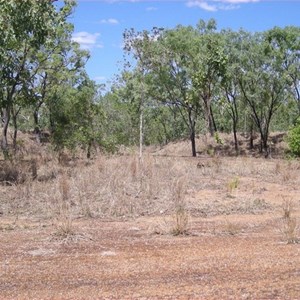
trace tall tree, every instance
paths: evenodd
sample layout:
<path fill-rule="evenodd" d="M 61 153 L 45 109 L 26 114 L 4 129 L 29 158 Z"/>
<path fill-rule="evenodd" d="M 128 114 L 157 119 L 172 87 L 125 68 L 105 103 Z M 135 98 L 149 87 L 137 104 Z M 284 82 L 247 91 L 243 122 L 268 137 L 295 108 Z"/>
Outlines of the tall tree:
<path fill-rule="evenodd" d="M 242 97 L 239 85 L 239 71 L 241 67 L 241 58 L 243 43 L 243 39 L 246 37 L 247 33 L 241 30 L 239 32 L 235 32 L 231 30 L 223 30 L 220 35 L 224 40 L 224 49 L 227 59 L 225 71 L 222 75 L 223 75 L 221 82 L 220 91 L 220 100 L 218 104 L 224 107 L 230 117 L 232 124 L 232 130 L 234 138 L 234 142 L 236 155 L 238 155 L 239 151 L 239 147 L 237 135 L 238 128 L 240 116 L 241 104 Z"/>
<path fill-rule="evenodd" d="M 298 110 L 298 116 L 300 116 L 300 27 L 289 26 L 288 27 L 282 28 L 276 27 L 266 32 L 266 38 L 269 44 L 270 50 L 271 48 L 277 58 L 278 63 L 278 67 L 282 69 L 282 75 L 287 79 L 288 88 L 295 100 L 297 104 Z"/>
<path fill-rule="evenodd" d="M 196 126 L 196 120 L 200 111 L 198 102 L 195 98 L 191 89 L 190 60 L 192 57 L 190 53 L 192 42 L 195 36 L 195 30 L 191 27 L 184 27 L 180 26 L 173 30 L 161 30 L 154 28 L 152 32 L 144 31 L 142 34 L 133 30 L 125 32 L 125 40 L 128 47 L 124 50 L 131 51 L 136 51 L 135 48 L 139 48 L 139 52 L 143 57 L 143 65 L 145 69 L 145 81 L 148 86 L 149 91 L 148 93 L 151 97 L 170 109 L 179 111 L 190 132 L 190 138 L 192 146 L 192 155 L 196 156 L 195 130 Z"/>
<path fill-rule="evenodd" d="M 222 43 L 222 38 L 220 34 L 216 32 L 216 22 L 212 19 L 206 23 L 202 20 L 200 20 L 197 26 L 197 38 L 193 41 L 195 49 L 194 56 L 194 62 L 192 80 L 193 85 L 198 95 L 199 99 L 204 111 L 208 129 L 212 137 L 217 130 L 212 110 L 212 102 L 217 93 L 217 90 L 221 80 L 225 76 L 227 60 L 227 57 L 224 52 L 224 46 Z"/>
<path fill-rule="evenodd" d="M 58 12 L 52 2 L 47 0 L 37 1 L 26 0 L 22 1 L 12 0 L 0 0 L 0 29 L 2 33 L 0 39 L 0 85 L 2 98 L 0 102 L 3 121 L 3 125 L 1 147 L 5 154 L 8 150 L 7 132 L 11 114 L 15 117 L 19 109 L 16 105 L 21 91 L 25 89 L 34 72 L 32 72 L 36 67 L 36 59 L 35 54 L 45 46 L 51 43 L 56 33 L 56 25 L 65 22 L 68 15 L 74 4 L 72 1 L 66 1 L 65 6 Z"/>
<path fill-rule="evenodd" d="M 278 58 L 269 46 L 268 40 L 264 34 L 255 33 L 257 34 L 251 35 L 246 39 L 244 41 L 240 72 L 239 73 L 239 82 L 242 94 L 251 111 L 253 120 L 259 131 L 261 139 L 261 144 L 260 151 L 265 153 L 267 157 L 269 153 L 268 142 L 270 124 L 274 114 L 286 97 L 286 83 L 285 78 L 282 78 L 282 73 L 278 63 Z"/>

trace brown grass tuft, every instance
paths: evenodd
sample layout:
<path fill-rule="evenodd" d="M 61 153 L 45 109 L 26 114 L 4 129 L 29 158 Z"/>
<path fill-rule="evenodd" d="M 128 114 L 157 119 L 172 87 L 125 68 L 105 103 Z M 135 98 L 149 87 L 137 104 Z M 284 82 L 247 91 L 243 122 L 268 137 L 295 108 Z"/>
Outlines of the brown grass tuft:
<path fill-rule="evenodd" d="M 288 244 L 298 243 L 299 241 L 298 232 L 299 226 L 298 226 L 296 217 L 293 216 L 294 208 L 294 202 L 290 199 L 283 198 L 282 209 L 283 216 L 282 219 L 281 227 L 281 231 L 283 234 L 284 238 Z"/>

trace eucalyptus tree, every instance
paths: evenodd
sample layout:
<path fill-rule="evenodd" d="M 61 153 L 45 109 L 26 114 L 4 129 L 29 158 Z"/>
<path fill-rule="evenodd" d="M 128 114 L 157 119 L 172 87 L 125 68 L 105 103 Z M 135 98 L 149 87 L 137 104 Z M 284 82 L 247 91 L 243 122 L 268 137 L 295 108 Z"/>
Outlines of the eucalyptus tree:
<path fill-rule="evenodd" d="M 298 111 L 298 116 L 300 116 L 300 27 L 289 26 L 288 27 L 282 28 L 276 27 L 266 32 L 266 37 L 268 41 L 270 47 L 276 56 L 278 61 L 279 67 L 281 67 L 283 72 L 282 72 L 287 81 L 287 88 L 291 93 L 297 105 Z"/>
<path fill-rule="evenodd" d="M 241 66 L 241 58 L 243 51 L 243 40 L 247 38 L 248 33 L 242 30 L 237 32 L 230 30 L 222 30 L 220 35 L 223 39 L 224 47 L 224 54 L 226 57 L 226 62 L 222 78 L 221 79 L 219 98 L 218 104 L 220 109 L 225 109 L 231 120 L 232 126 L 232 130 L 234 138 L 234 142 L 236 155 L 238 155 L 239 151 L 239 147 L 237 135 L 240 118 L 242 111 L 246 109 L 242 101 L 242 95 L 239 84 L 239 73 Z"/>
<path fill-rule="evenodd" d="M 138 92 L 139 96 L 137 97 L 138 101 L 137 101 L 139 109 L 139 158 L 141 162 L 143 149 L 144 129 L 144 107 L 146 99 L 145 98 L 145 86 L 144 82 L 145 74 L 147 71 L 147 65 L 149 62 L 147 54 L 151 45 L 153 38 L 154 40 L 159 33 L 159 30 L 154 29 L 151 36 L 147 31 L 140 32 L 136 32 L 133 28 L 129 30 L 125 30 L 123 35 L 125 43 L 124 46 L 124 50 L 128 53 L 132 54 L 133 57 L 137 62 L 134 73 L 137 80 L 138 80 L 139 86 Z M 127 73 L 128 76 L 131 73 Z"/>
<path fill-rule="evenodd" d="M 206 23 L 202 20 L 200 20 L 197 26 L 197 35 L 193 42 L 194 53 L 193 54 L 193 58 L 192 84 L 203 110 L 209 132 L 213 136 L 215 131 L 217 130 L 212 110 L 212 100 L 217 96 L 220 83 L 225 76 L 227 64 L 227 56 L 224 51 L 224 39 L 222 38 L 222 34 L 216 32 L 216 22 L 212 19 Z"/>
<path fill-rule="evenodd" d="M 268 142 L 270 123 L 275 113 L 286 98 L 286 82 L 283 76 L 282 70 L 275 52 L 269 46 L 269 42 L 264 33 L 256 33 L 243 38 L 243 49 L 240 69 L 239 72 L 239 84 L 243 97 L 250 109 L 253 120 L 259 131 L 261 140 L 260 152 L 265 152 L 267 157 L 269 153 Z"/>
<path fill-rule="evenodd" d="M 140 70 L 135 69 L 132 71 L 124 71 L 117 77 L 110 91 L 103 96 L 101 103 L 106 115 L 108 121 L 105 127 L 106 136 L 112 140 L 116 144 L 122 144 L 126 146 L 136 145 L 140 142 L 140 129 L 141 121 L 141 115 L 142 111 L 146 105 L 141 98 L 141 89 L 140 85 L 141 79 L 141 75 Z"/>
<path fill-rule="evenodd" d="M 191 52 L 193 42 L 195 38 L 195 30 L 191 27 L 185 27 L 179 26 L 172 30 L 165 30 L 154 28 L 151 32 L 145 31 L 141 33 L 133 30 L 125 32 L 125 43 L 127 51 L 140 53 L 141 57 L 136 57 L 138 63 L 142 63 L 145 70 L 145 74 L 144 81 L 148 87 L 148 94 L 162 105 L 174 111 L 179 112 L 189 131 L 192 148 L 192 155 L 196 157 L 195 129 L 196 123 L 200 110 L 199 104 L 192 91 L 192 84 L 190 71 L 191 63 L 193 56 Z"/>
<path fill-rule="evenodd" d="M 36 100 L 31 103 L 34 122 L 34 131 L 39 141 L 40 129 L 39 119 L 47 117 L 49 119 L 45 122 L 53 133 L 55 129 L 54 122 L 56 113 L 61 102 L 65 100 L 61 86 L 77 86 L 84 80 L 86 80 L 86 76 L 84 68 L 85 64 L 89 57 L 89 53 L 85 50 L 81 50 L 78 44 L 71 41 L 71 30 L 66 26 L 63 38 L 61 35 L 56 41 L 57 45 L 51 48 L 46 52 L 41 53 L 41 55 L 47 55 L 47 60 L 42 63 L 39 67 L 39 70 L 31 82 L 28 96 Z M 42 108 L 43 113 L 40 112 Z"/>
<path fill-rule="evenodd" d="M 104 116 L 100 104 L 100 93 L 99 88 L 86 74 L 82 74 L 80 81 L 75 85 L 68 82 L 63 83 L 56 91 L 59 101 L 57 101 L 55 111 L 52 116 L 53 130 L 51 137 L 53 145 L 58 152 L 63 151 L 65 147 L 72 150 L 76 150 L 79 147 L 86 150 L 87 158 L 91 158 L 92 147 L 104 144 L 102 133 L 102 126 Z"/>
<path fill-rule="evenodd" d="M 15 119 L 18 112 L 23 105 L 23 101 L 26 97 L 20 96 L 24 90 L 28 90 L 28 84 L 36 74 L 39 63 L 35 54 L 40 51 L 43 47 L 50 45 L 57 32 L 56 31 L 57 25 L 65 22 L 68 15 L 74 4 L 72 1 L 65 1 L 65 6 L 58 11 L 52 1 L 43 0 L 39 1 L 23 0 L 25 1 L 9 0 L 0 0 L 0 27 L 1 31 L 0 44 L 0 79 L 1 97 L 0 104 L 3 121 L 3 125 L 1 147 L 6 154 L 8 150 L 7 132 L 10 119 L 12 113 Z"/>
<path fill-rule="evenodd" d="M 139 138 L 139 128 L 141 103 L 140 73 L 135 69 L 131 72 L 124 72 L 120 75 L 118 80 L 114 85 L 110 93 L 104 96 L 103 103 L 103 109 L 107 112 L 109 121 L 107 125 L 107 129 L 115 139 L 117 144 L 122 143 L 126 145 L 131 145 L 138 144 Z M 176 108 L 172 109 L 153 98 L 154 92 L 152 86 L 152 74 L 148 73 L 144 75 L 144 84 L 143 91 L 145 98 L 143 105 L 143 140 L 145 145 L 156 144 L 165 144 L 173 140 L 186 136 L 186 130 L 179 112 Z"/>

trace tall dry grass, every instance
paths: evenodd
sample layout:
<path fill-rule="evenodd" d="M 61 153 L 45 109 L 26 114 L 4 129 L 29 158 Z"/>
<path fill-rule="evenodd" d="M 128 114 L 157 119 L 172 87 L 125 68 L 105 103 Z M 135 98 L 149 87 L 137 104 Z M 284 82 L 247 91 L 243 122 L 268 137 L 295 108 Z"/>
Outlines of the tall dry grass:
<path fill-rule="evenodd" d="M 99 155 L 93 160 L 89 161 L 76 158 L 64 158 L 66 163 L 61 163 L 50 151 L 48 156 L 43 152 L 37 163 L 37 180 L 27 178 L 21 185 L 17 182 L 10 186 L 0 185 L 0 192 L 1 212 L 5 215 L 38 217 L 47 220 L 60 220 L 55 222 L 65 224 L 67 228 L 71 228 L 74 218 L 81 217 L 121 218 L 128 217 L 133 218 L 144 215 L 172 215 L 177 212 L 178 217 L 184 210 L 188 215 L 207 216 L 220 214 L 243 213 L 259 213 L 273 207 L 261 197 L 262 188 L 259 182 L 267 182 L 286 185 L 292 188 L 296 187 L 300 184 L 299 165 L 297 161 L 293 162 L 269 160 L 241 157 L 203 156 L 198 158 L 175 156 L 160 156 L 160 152 L 150 153 L 146 151 L 142 161 L 134 154 L 109 156 Z M 234 197 L 228 197 L 228 189 L 235 190 Z M 244 184 L 243 178 L 250 180 L 251 184 Z M 179 217 L 185 222 L 186 214 Z M 239 183 L 236 182 L 235 178 L 240 178 Z M 182 197 L 183 189 L 186 196 Z M 169 147 L 175 147 L 174 143 Z"/>

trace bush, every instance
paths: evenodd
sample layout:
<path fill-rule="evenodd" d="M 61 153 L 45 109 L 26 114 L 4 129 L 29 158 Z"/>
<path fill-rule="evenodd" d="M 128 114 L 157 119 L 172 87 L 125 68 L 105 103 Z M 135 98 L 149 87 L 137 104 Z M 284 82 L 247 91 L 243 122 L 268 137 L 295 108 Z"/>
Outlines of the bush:
<path fill-rule="evenodd" d="M 288 145 L 291 152 L 293 154 L 297 156 L 300 156 L 300 118 L 298 118 L 294 127 L 289 130 L 287 138 Z"/>
<path fill-rule="evenodd" d="M 28 160 L 10 161 L 0 160 L 0 183 L 8 184 L 21 183 L 22 183 L 28 179 L 35 179 L 37 176 L 37 168 L 36 161 L 34 160 Z"/>

